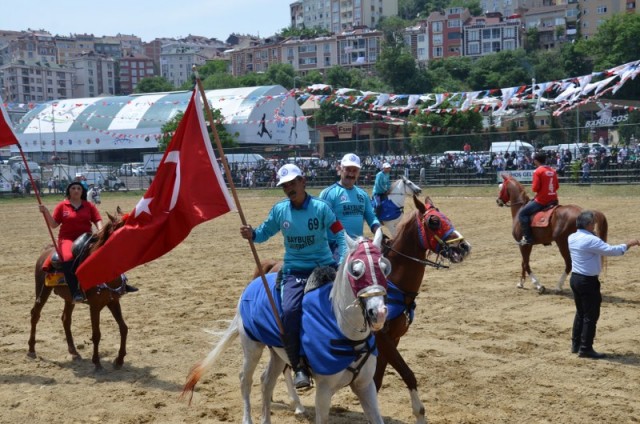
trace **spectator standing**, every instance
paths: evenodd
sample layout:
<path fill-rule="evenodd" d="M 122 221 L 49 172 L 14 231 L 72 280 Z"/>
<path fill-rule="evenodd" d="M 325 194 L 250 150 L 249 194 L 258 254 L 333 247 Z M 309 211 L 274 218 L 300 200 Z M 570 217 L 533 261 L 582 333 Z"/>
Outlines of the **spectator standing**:
<path fill-rule="evenodd" d="M 391 187 L 390 174 L 391 166 L 388 162 L 384 162 L 382 166 L 382 170 L 377 173 L 376 176 L 373 189 L 372 191 L 372 195 L 375 200 L 376 206 L 376 215 L 380 216 L 379 215 L 382 208 L 382 203 L 386 200 Z"/>

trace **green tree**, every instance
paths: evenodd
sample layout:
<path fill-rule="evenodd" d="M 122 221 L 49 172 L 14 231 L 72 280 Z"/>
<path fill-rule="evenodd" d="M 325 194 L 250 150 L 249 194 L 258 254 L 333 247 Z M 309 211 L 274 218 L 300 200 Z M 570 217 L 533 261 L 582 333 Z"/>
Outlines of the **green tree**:
<path fill-rule="evenodd" d="M 217 132 L 223 147 L 232 147 L 237 145 L 236 139 L 239 135 L 229 133 L 221 122 L 224 120 L 224 117 L 219 109 L 212 109 L 212 114 L 215 122 Z M 165 151 L 172 137 L 180 122 L 184 116 L 184 112 L 180 111 L 171 119 L 164 124 L 161 128 L 162 136 L 158 143 L 158 148 L 161 152 Z M 213 132 L 208 128 L 209 137 L 213 147 L 216 148 Z"/>
<path fill-rule="evenodd" d="M 146 77 L 140 80 L 136 86 L 134 93 L 145 93 L 164 92 L 171 91 L 175 90 L 174 86 L 163 77 L 159 76 L 152 77 Z"/>
<path fill-rule="evenodd" d="M 640 14 L 620 13 L 614 15 L 599 25 L 597 32 L 587 41 L 584 46 L 589 54 L 594 60 L 594 65 L 595 69 L 605 69 L 636 60 L 640 57 L 640 44 L 638 40 L 640 36 Z"/>

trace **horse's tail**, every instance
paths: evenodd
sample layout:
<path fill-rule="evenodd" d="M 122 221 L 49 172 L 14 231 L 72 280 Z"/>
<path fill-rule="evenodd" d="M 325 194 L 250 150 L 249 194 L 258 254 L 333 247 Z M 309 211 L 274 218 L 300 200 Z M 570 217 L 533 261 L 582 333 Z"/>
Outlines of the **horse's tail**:
<path fill-rule="evenodd" d="M 598 211 L 594 211 L 594 215 L 596 224 L 595 231 L 597 236 L 602 240 L 606 242 L 608 235 L 608 223 L 606 217 L 602 212 Z M 602 267 L 606 272 L 606 256 L 603 255 L 601 258 L 602 263 Z"/>
<path fill-rule="evenodd" d="M 223 335 L 221 339 L 214 348 L 210 352 L 205 359 L 198 363 L 191 369 L 181 395 L 180 397 L 182 398 L 189 394 L 189 405 L 193 397 L 193 393 L 196 385 L 200 379 L 215 362 L 218 358 L 239 335 L 240 313 L 237 312 L 230 325 Z"/>

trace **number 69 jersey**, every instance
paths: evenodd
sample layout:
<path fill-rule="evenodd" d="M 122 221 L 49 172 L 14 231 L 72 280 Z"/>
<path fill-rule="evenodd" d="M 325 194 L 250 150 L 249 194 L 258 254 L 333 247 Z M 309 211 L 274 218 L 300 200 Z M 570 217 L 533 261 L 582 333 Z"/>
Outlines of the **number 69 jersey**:
<path fill-rule="evenodd" d="M 279 231 L 283 234 L 285 251 L 283 271 L 288 272 L 294 270 L 309 271 L 318 266 L 326 266 L 335 264 L 328 241 L 328 232 L 335 234 L 342 260 L 347 251 L 342 225 L 327 202 L 307 194 L 306 198 L 301 208 L 294 208 L 289 199 L 284 199 L 273 206 L 268 216 L 262 224 L 254 230 L 253 240 L 257 243 L 263 243 Z"/>

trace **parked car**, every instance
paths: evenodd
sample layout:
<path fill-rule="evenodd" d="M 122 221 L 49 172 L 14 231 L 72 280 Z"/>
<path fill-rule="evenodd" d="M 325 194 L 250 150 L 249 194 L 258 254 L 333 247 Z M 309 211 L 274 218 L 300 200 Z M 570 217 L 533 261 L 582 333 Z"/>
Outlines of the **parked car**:
<path fill-rule="evenodd" d="M 119 172 L 119 176 L 139 176 L 146 175 L 144 168 L 144 164 L 141 162 L 135 162 L 131 163 L 125 163 L 120 167 Z"/>

